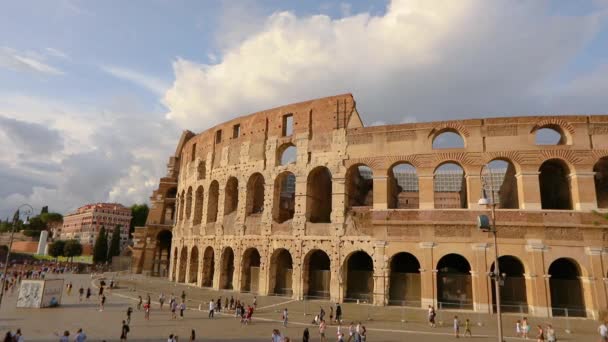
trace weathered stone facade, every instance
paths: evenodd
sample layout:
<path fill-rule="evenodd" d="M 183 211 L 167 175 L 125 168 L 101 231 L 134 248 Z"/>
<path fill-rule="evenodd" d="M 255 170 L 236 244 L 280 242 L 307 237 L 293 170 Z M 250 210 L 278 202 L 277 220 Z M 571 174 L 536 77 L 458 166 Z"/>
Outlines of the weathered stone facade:
<path fill-rule="evenodd" d="M 484 182 L 483 166 L 497 159 L 508 164 L 496 218 L 501 272 L 508 276 L 501 290 L 503 303 L 532 316 L 562 315 L 566 306 L 572 315 L 597 316 L 599 310 L 607 307 L 608 222 L 601 214 L 608 205 L 608 116 L 515 117 L 363 127 L 352 96 L 348 94 L 289 105 L 234 119 L 196 135 L 185 131 L 169 164 L 169 173 L 152 196 L 152 207 L 146 227 L 136 229 L 133 271 L 167 275 L 171 280 L 220 289 L 289 295 L 295 298 L 322 296 L 334 301 L 361 300 L 380 305 L 391 304 L 469 308 L 483 313 L 492 310 L 493 290 L 488 274 L 493 269 L 494 253 L 492 236 L 476 229 L 476 217 L 489 211 L 477 205 Z M 463 169 L 462 192 L 456 195 L 462 209 L 440 209 L 436 202 L 434 179 L 439 167 L 449 162 Z M 401 192 L 392 170 L 403 163 L 416 170 L 418 192 Z M 446 132 L 456 133 L 463 139 L 463 148 L 432 148 L 436 138 Z M 548 128 L 561 135 L 557 145 L 536 145 L 535 133 Z M 172 231 L 170 266 L 167 262 L 168 232 Z M 361 177 L 362 166 L 371 169 L 371 181 Z M 407 200 L 407 209 L 397 209 L 396 202 Z M 296 147 L 292 159 L 285 155 Z"/>

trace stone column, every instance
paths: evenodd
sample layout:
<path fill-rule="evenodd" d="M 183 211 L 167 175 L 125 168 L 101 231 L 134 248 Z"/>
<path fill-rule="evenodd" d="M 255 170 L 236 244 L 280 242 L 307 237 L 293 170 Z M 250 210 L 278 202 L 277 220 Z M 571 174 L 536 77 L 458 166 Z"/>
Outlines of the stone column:
<path fill-rule="evenodd" d="M 434 209 L 434 178 L 433 169 L 429 168 L 418 168 L 417 172 L 419 187 L 419 209 Z"/>
<path fill-rule="evenodd" d="M 578 210 L 591 211 L 589 210 L 597 209 L 597 201 L 595 187 L 594 172 L 577 172 L 569 175 L 573 209 Z"/>
<path fill-rule="evenodd" d="M 422 251 L 422 259 L 420 260 L 421 266 L 420 272 L 421 290 L 421 307 L 425 308 L 429 305 L 436 307 L 437 303 L 436 278 L 437 272 L 435 268 L 435 262 L 433 254 L 433 248 L 437 245 L 433 242 L 420 242 L 419 247 Z"/>
<path fill-rule="evenodd" d="M 169 266 L 168 264 L 169 269 L 168 272 L 169 280 L 173 281 L 177 278 L 176 277 L 174 273 L 174 265 L 176 261 L 176 256 L 173 255 L 174 248 L 172 246 L 169 250 Z"/>
<path fill-rule="evenodd" d="M 332 210 L 330 218 L 331 223 L 336 229 L 332 233 L 338 236 L 343 236 L 344 227 L 343 223 L 345 219 L 346 198 L 345 187 L 345 179 L 337 177 L 332 180 Z"/>
<path fill-rule="evenodd" d="M 467 204 L 467 209 L 479 209 L 483 208 L 477 203 L 481 197 L 482 184 L 481 179 L 480 173 L 478 172 L 478 168 L 475 168 L 474 171 L 465 175 L 467 190 L 466 188 Z"/>
<path fill-rule="evenodd" d="M 219 253 L 214 253 L 214 271 L 212 285 L 213 289 L 217 291 L 218 290 L 220 289 L 221 273 L 222 273 L 221 264 L 222 255 L 223 249 L 219 246 L 215 246 L 213 251 L 219 251 Z"/>
<path fill-rule="evenodd" d="M 333 242 L 332 247 L 331 254 L 329 255 L 330 259 L 330 270 L 331 274 L 330 291 L 330 300 L 334 302 L 342 302 L 344 299 L 344 293 L 345 289 L 344 286 L 346 283 L 345 275 L 342 269 L 341 258 L 339 251 L 342 249 L 341 242 Z"/>
<path fill-rule="evenodd" d="M 588 312 L 591 311 L 591 316 L 595 319 L 601 318 L 599 315 L 599 311 L 608 307 L 608 300 L 606 290 L 606 284 L 604 280 L 605 271 L 603 265 L 603 259 L 604 247 L 586 247 L 585 252 L 590 260 L 590 267 L 588 280 L 587 284 L 584 279 L 582 283 L 585 296 L 585 301 Z"/>
<path fill-rule="evenodd" d="M 270 262 L 271 254 L 268 247 L 264 247 L 257 251 L 260 253 L 260 268 L 258 278 L 258 294 L 264 296 L 268 295 L 269 291 L 269 284 L 270 268 L 271 260 Z"/>
<path fill-rule="evenodd" d="M 519 206 L 520 209 L 535 210 L 541 210 L 541 203 L 539 179 L 539 171 L 523 171 L 516 174 L 518 194 Z"/>
<path fill-rule="evenodd" d="M 384 210 L 388 208 L 388 177 L 386 176 L 387 172 L 386 170 L 375 170 L 373 177 L 373 209 L 380 210 Z"/>
<path fill-rule="evenodd" d="M 385 254 L 386 245 L 386 241 L 376 241 L 374 247 L 373 261 L 374 265 L 374 272 L 373 277 L 374 281 L 373 296 L 373 304 L 384 306 L 388 303 L 387 289 L 389 270 L 387 270 L 387 262 Z"/>
<path fill-rule="evenodd" d="M 204 260 L 204 256 L 205 250 L 202 249 L 200 243 L 197 247 L 198 251 L 198 263 L 197 274 L 197 284 L 195 284 L 199 287 L 203 287 L 203 274 Z"/>
<path fill-rule="evenodd" d="M 275 198 L 274 197 L 274 179 L 265 180 L 264 191 L 264 210 L 260 222 L 260 231 L 261 235 L 267 236 L 272 234 L 272 227 L 274 207 L 275 205 L 279 205 L 279 203 L 274 203 Z"/>
<path fill-rule="evenodd" d="M 526 248 L 528 255 L 528 272 L 525 276 L 526 280 L 527 296 L 529 310 L 530 316 L 545 317 L 551 317 L 551 303 L 549 281 L 550 276 L 545 273 L 544 260 L 544 252 L 547 247 L 539 241 L 528 241 Z"/>
<path fill-rule="evenodd" d="M 492 313 L 492 294 L 490 293 L 491 287 L 490 280 L 488 276 L 488 272 L 494 258 L 494 252 L 488 252 L 490 245 L 486 243 L 478 243 L 471 246 L 474 251 L 475 258 L 472 265 L 471 276 L 472 284 L 473 306 L 475 312 Z"/>
<path fill-rule="evenodd" d="M 191 264 L 191 257 L 192 249 L 189 247 L 187 247 L 187 255 L 185 271 L 185 282 L 186 284 L 190 284 L 191 280 L 190 282 Z"/>

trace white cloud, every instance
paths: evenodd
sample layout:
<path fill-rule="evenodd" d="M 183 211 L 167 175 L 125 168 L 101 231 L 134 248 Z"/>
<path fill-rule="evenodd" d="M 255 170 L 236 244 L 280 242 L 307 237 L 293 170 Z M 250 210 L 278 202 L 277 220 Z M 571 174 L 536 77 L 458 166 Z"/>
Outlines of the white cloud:
<path fill-rule="evenodd" d="M 70 56 L 64 52 L 60 50 L 55 48 L 47 47 L 45 50 L 46 53 L 51 56 L 68 60 L 70 59 Z"/>
<path fill-rule="evenodd" d="M 251 32 L 237 43 L 226 48 L 213 65 L 207 65 L 180 58 L 173 62 L 175 81 L 164 97 L 164 103 L 169 109 L 167 116 L 185 128 L 200 130 L 233 117 L 288 103 L 347 92 L 354 94 L 364 121 L 384 121 L 396 123 L 407 117 L 424 118 L 424 121 L 492 115 L 536 114 L 541 111 L 561 112 L 555 102 L 548 101 L 555 89 L 547 85 L 560 74 L 595 35 L 601 25 L 606 22 L 606 10 L 598 10 L 590 15 L 562 17 L 550 14 L 546 2 L 526 2 L 469 0 L 457 1 L 393 0 L 381 17 L 363 13 L 336 19 L 322 15 L 299 17 L 290 12 L 276 13 L 266 19 L 262 29 Z M 588 102 L 580 102 L 578 110 L 586 113 L 592 108 Z M 241 32 L 238 21 L 233 30 Z M 603 97 L 600 104 L 607 105 Z"/>
<path fill-rule="evenodd" d="M 37 54 L 30 52 L 21 52 L 8 47 L 0 47 L 0 68 L 4 68 L 16 71 L 38 73 L 52 75 L 62 75 L 64 72 L 44 62 L 42 58 Z"/>
<path fill-rule="evenodd" d="M 131 82 L 140 86 L 156 94 L 160 95 L 164 93 L 169 87 L 169 85 L 159 79 L 132 69 L 123 67 L 107 65 L 104 65 L 99 67 L 105 72 L 117 78 L 125 80 Z"/>

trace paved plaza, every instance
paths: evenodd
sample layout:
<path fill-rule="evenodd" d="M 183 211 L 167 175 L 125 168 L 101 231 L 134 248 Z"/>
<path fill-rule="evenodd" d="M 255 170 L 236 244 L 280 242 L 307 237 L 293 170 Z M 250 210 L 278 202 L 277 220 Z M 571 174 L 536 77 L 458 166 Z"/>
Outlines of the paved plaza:
<path fill-rule="evenodd" d="M 177 334 L 183 342 L 189 337 L 191 329 L 195 329 L 198 341 L 269 341 L 272 329 L 278 328 L 284 336 L 289 336 L 294 341 L 301 341 L 303 329 L 308 326 L 313 341 L 320 341 L 317 327 L 309 324 L 322 306 L 329 316 L 330 303 L 325 301 L 296 301 L 282 297 L 257 297 L 258 308 L 254 314 L 252 326 L 242 326 L 233 314 L 219 314 L 213 321 L 207 318 L 208 301 L 221 295 L 223 300 L 233 295 L 248 304 L 253 302 L 253 295 L 226 291 L 220 292 L 171 283 L 163 279 L 129 275 L 119 276 L 106 275 L 106 279 L 116 278 L 119 287 L 108 294 L 106 307 L 103 312 L 98 311 L 97 289 L 92 290 L 94 294 L 89 302 L 79 302 L 77 293 L 80 286 L 94 288 L 96 281 L 89 275 L 65 275 L 66 282 L 70 281 L 75 285 L 70 297 L 64 292 L 61 308 L 35 309 L 15 309 L 16 292 L 5 297 L 0 316 L 0 323 L 4 331 L 21 328 L 27 341 L 39 341 L 59 340 L 58 335 L 68 329 L 73 336 L 78 328 L 83 328 L 90 341 L 113 341 L 119 338 L 122 321 L 129 306 L 136 308 L 136 298 L 141 295 L 144 300 L 149 293 L 153 302 L 150 321 L 145 321 L 143 311 L 134 311 L 129 340 L 153 341 L 165 341 L 169 333 Z M 425 310 L 376 307 L 362 304 L 346 303 L 343 307 L 345 322 L 342 329 L 347 329 L 350 321 L 360 321 L 368 328 L 368 341 L 435 341 L 456 340 L 452 335 L 451 320 L 456 313 L 463 322 L 467 317 L 475 323 L 473 332 L 475 341 L 496 341 L 494 316 L 475 314 L 468 312 L 452 312 L 440 311 L 438 318 L 445 323 L 435 329 L 425 325 Z M 552 321 L 558 332 L 559 341 L 596 341 L 595 332 L 597 321 L 577 319 L 565 320 L 557 319 Z M 157 303 L 158 295 L 162 290 L 168 298 L 173 292 L 179 299 L 182 291 L 186 292 L 188 309 L 183 320 L 172 320 L 168 305 L 160 312 Z M 514 323 L 519 315 L 507 314 L 504 320 L 505 334 L 508 340 L 517 340 L 514 336 Z M 290 321 L 286 329 L 281 325 L 281 311 L 287 307 L 290 313 Z M 335 341 L 337 327 L 333 325 L 328 328 L 328 341 Z M 546 324 L 548 320 L 532 318 L 530 324 Z M 566 327 L 573 331 L 570 335 L 565 332 Z"/>

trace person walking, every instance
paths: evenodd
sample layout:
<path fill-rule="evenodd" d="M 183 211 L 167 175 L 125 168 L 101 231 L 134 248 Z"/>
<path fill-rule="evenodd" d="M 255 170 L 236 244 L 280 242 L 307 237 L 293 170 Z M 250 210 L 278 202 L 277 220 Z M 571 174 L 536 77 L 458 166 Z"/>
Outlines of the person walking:
<path fill-rule="evenodd" d="M 545 340 L 545 336 L 544 331 L 541 325 L 537 325 L 537 334 L 536 336 L 537 342 L 544 342 Z"/>
<path fill-rule="evenodd" d="M 253 303 L 253 307 L 256 308 L 257 308 L 257 296 L 254 296 Z"/>
<path fill-rule="evenodd" d="M 59 341 L 62 342 L 69 342 L 69 335 L 70 335 L 69 331 L 65 330 L 67 331 L 64 331 L 63 336 L 61 336 Z M 6 338 L 5 341 L 6 342 Z M 10 335 L 10 332 L 9 333 Z"/>
<path fill-rule="evenodd" d="M 142 307 L 143 301 L 143 300 L 140 294 L 138 297 L 137 310 L 140 311 Z"/>
<path fill-rule="evenodd" d="M 468 317 L 465 321 L 465 328 L 464 337 L 467 337 L 467 334 L 469 337 L 473 337 L 472 336 L 471 326 L 470 321 Z"/>
<path fill-rule="evenodd" d="M 72 282 L 69 282 L 67 286 L 67 295 L 69 296 L 71 295 L 72 287 L 73 287 Z"/>
<path fill-rule="evenodd" d="M 273 331 L 271 337 L 271 342 L 282 342 L 282 338 L 280 333 L 278 329 L 273 329 Z"/>
<path fill-rule="evenodd" d="M 151 298 L 150 294 L 147 294 L 146 303 L 146 304 L 151 305 Z"/>
<path fill-rule="evenodd" d="M 522 336 L 524 339 L 528 339 L 528 336 L 531 330 L 531 327 L 528 322 L 527 317 L 524 317 L 522 321 Z"/>
<path fill-rule="evenodd" d="M 303 334 L 302 341 L 305 342 L 310 342 L 310 334 L 308 328 L 305 328 L 303 332 Z"/>
<path fill-rule="evenodd" d="M 283 322 L 283 326 L 286 327 L 287 327 L 288 319 L 288 310 L 286 307 L 283 312 L 283 317 L 282 315 Z"/>
<path fill-rule="evenodd" d="M 551 324 L 548 324 L 545 330 L 546 334 L 547 341 L 550 342 L 557 342 L 556 333 Z"/>
<path fill-rule="evenodd" d="M 319 330 L 320 338 L 321 342 L 326 342 L 325 331 L 326 333 L 326 325 L 324 320 L 321 320 L 319 326 Z"/>
<path fill-rule="evenodd" d="M 147 303 L 145 303 L 143 307 L 144 309 L 144 316 L 145 320 L 149 320 L 150 318 L 150 313 L 151 305 Z"/>
<path fill-rule="evenodd" d="M 229 307 L 231 310 L 234 309 L 234 299 L 232 295 L 229 302 Z"/>
<path fill-rule="evenodd" d="M 23 336 L 20 328 L 19 327 L 16 331 L 15 335 L 12 337 L 12 341 L 15 342 L 24 342 L 24 338 Z"/>
<path fill-rule="evenodd" d="M 88 301 L 91 296 L 91 291 L 90 286 L 88 289 L 87 287 L 86 294 L 86 300 Z"/>
<path fill-rule="evenodd" d="M 608 325 L 607 321 L 603 321 L 598 328 L 598 332 L 600 337 L 600 341 L 603 342 L 608 342 Z"/>
<path fill-rule="evenodd" d="M 191 329 L 191 332 L 189 340 L 190 342 L 194 342 L 196 337 L 196 334 L 194 329 Z"/>
<path fill-rule="evenodd" d="M 220 296 L 217 301 L 215 309 L 218 311 L 216 312 L 221 312 L 222 304 L 221 306 L 222 302 L 221 296 Z"/>
<path fill-rule="evenodd" d="M 515 328 L 516 332 L 516 337 L 521 338 L 519 337 L 523 337 L 522 332 L 522 328 L 521 321 L 517 319 Z"/>
<path fill-rule="evenodd" d="M 460 337 L 459 332 L 460 322 L 457 315 L 455 315 L 454 318 L 453 323 L 454 335 L 457 339 L 458 338 Z"/>
<path fill-rule="evenodd" d="M 102 295 L 100 301 L 100 307 L 99 311 L 102 312 L 104 310 L 106 299 L 105 295 Z"/>
<path fill-rule="evenodd" d="M 85 342 L 87 338 L 86 334 L 83 332 L 82 328 L 79 328 L 75 337 L 74 342 Z"/>
<path fill-rule="evenodd" d="M 431 327 L 435 327 L 436 326 L 435 322 L 435 318 L 436 314 L 435 310 L 433 306 L 429 305 L 428 308 L 428 320 L 429 324 Z"/>
<path fill-rule="evenodd" d="M 342 320 L 342 309 L 339 303 L 336 304 L 335 316 L 337 324 L 341 324 Z"/>
<path fill-rule="evenodd" d="M 355 330 L 354 322 L 351 322 L 350 326 L 349 324 L 348 332 L 349 336 L 347 341 L 349 342 L 354 338 Z"/>
<path fill-rule="evenodd" d="M 183 302 L 187 301 L 186 300 L 186 295 L 185 290 L 183 290 L 181 296 L 182 303 Z"/>
<path fill-rule="evenodd" d="M 160 310 L 162 311 L 165 300 L 165 296 L 164 293 L 161 292 L 159 296 L 159 300 Z"/>
<path fill-rule="evenodd" d="M 120 339 L 120 341 L 127 341 L 127 336 L 130 331 L 129 325 L 123 320 L 122 323 Z"/>
<path fill-rule="evenodd" d="M 330 305 L 330 319 L 329 324 L 331 325 L 334 321 L 334 309 L 332 305 Z"/>
<path fill-rule="evenodd" d="M 79 293 L 79 302 L 82 302 L 84 293 L 84 288 L 81 286 L 78 291 Z"/>
<path fill-rule="evenodd" d="M 209 303 L 209 309 L 208 318 L 213 319 L 214 317 L 215 306 L 215 302 L 214 299 L 211 299 Z"/>
<path fill-rule="evenodd" d="M 185 302 L 182 302 L 179 307 L 180 315 L 180 319 L 183 319 L 184 317 L 184 312 L 186 308 L 186 306 Z"/>
<path fill-rule="evenodd" d="M 172 319 L 176 319 L 177 316 L 176 315 L 177 308 L 178 306 L 176 301 L 174 301 L 171 305 L 171 309 Z"/>
<path fill-rule="evenodd" d="M 127 320 L 127 324 L 130 324 L 131 320 L 131 316 L 133 311 L 132 307 L 128 307 L 127 312 L 126 310 Z"/>

